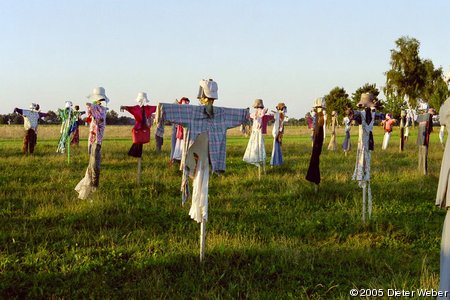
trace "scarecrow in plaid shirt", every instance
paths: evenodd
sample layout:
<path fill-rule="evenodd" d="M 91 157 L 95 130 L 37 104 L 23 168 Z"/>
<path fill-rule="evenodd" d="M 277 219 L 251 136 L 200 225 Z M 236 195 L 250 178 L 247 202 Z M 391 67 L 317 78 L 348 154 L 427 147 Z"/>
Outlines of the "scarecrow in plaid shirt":
<path fill-rule="evenodd" d="M 189 213 L 191 217 L 199 223 L 207 220 L 208 214 L 208 187 L 210 171 L 209 165 L 212 172 L 224 172 L 226 167 L 226 131 L 230 128 L 236 127 L 247 121 L 249 113 L 247 109 L 238 109 L 218 107 L 213 107 L 214 100 L 218 99 L 217 92 L 217 83 L 212 80 L 200 80 L 200 87 L 198 98 L 202 106 L 192 105 L 183 105 L 164 103 L 158 104 L 157 120 L 160 124 L 165 121 L 182 125 L 186 131 L 184 135 L 184 149 L 180 167 L 183 172 L 182 186 L 181 187 L 183 205 L 190 195 L 188 183 L 188 177 L 193 178 L 193 186 L 192 205 Z"/>

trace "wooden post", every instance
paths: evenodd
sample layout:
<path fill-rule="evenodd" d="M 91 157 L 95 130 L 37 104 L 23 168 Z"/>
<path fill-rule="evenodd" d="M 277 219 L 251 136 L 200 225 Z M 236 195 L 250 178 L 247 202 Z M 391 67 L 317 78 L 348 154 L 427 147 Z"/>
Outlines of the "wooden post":
<path fill-rule="evenodd" d="M 206 222 L 207 222 L 204 218 L 200 224 L 200 262 L 203 262 L 204 258 L 205 249 L 206 237 Z"/>
<path fill-rule="evenodd" d="M 363 186 L 363 190 L 362 211 L 362 219 L 365 224 L 366 218 L 365 214 L 366 212 L 366 184 L 364 181 Z"/>
<path fill-rule="evenodd" d="M 261 178 L 261 166 L 262 165 L 258 164 L 258 180 L 262 179 Z"/>
<path fill-rule="evenodd" d="M 141 162 L 142 158 L 140 156 L 138 159 L 137 174 L 137 182 L 138 186 L 140 184 L 141 172 Z"/>

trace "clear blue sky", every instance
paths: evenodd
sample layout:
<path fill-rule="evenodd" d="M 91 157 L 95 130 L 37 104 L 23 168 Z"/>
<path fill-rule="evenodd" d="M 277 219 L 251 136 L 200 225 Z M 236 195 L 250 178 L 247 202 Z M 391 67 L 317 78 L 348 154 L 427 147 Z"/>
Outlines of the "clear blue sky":
<path fill-rule="evenodd" d="M 152 103 L 173 101 L 184 96 L 191 98 L 195 104 L 199 79 L 213 77 L 219 84 L 219 97 L 215 105 L 229 107 L 249 107 L 255 98 L 263 98 L 266 107 L 274 107 L 280 100 L 287 104 L 289 117 L 301 118 L 309 110 L 315 98 L 326 94 L 335 86 L 344 87 L 349 95 L 366 83 L 376 83 L 378 87 L 384 86 L 385 80 L 383 73 L 389 69 L 390 50 L 395 48 L 395 40 L 402 36 L 414 37 L 421 42 L 420 56 L 432 60 L 435 65 L 446 70 L 450 64 L 449 19 L 450 1 L 444 0 L 310 1 L 229 0 L 225 1 L 143 0 L 1 0 L 0 5 L 0 31 L 1 35 L 0 58 L 0 113 L 11 113 L 15 107 L 27 108 L 30 102 L 40 103 L 42 111 L 55 110 L 69 100 L 84 106 L 86 97 L 95 86 L 104 86 L 111 101 L 109 107 L 119 112 L 119 105 L 134 105 L 138 91 L 147 92 Z"/>

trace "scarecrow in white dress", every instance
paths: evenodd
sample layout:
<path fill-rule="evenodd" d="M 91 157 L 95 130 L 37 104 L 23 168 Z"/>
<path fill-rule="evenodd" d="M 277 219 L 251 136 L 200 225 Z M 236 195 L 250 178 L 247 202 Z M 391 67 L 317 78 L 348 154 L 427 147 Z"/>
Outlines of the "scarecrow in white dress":
<path fill-rule="evenodd" d="M 446 293 L 446 296 L 438 299 L 450 299 L 450 200 L 450 190 L 449 186 L 450 182 L 450 139 L 447 139 L 442 161 L 441 166 L 439 179 L 436 198 L 436 205 L 441 208 L 447 210 L 442 232 L 440 259 L 440 280 L 439 291 Z M 441 125 L 450 126 L 450 96 L 440 108 L 439 112 Z M 444 80 L 448 83 L 450 82 L 450 68 L 448 73 Z"/>
<path fill-rule="evenodd" d="M 355 168 L 352 179 L 358 181 L 359 185 L 363 190 L 362 211 L 362 219 L 364 223 L 366 219 L 366 205 L 369 218 L 371 217 L 372 209 L 372 197 L 370 185 L 371 173 L 371 152 L 374 148 L 372 131 L 375 118 L 375 105 L 373 101 L 373 95 L 369 93 L 363 93 L 357 106 L 361 109 L 358 113 L 356 113 L 354 118 L 357 124 L 359 124 L 359 134 Z M 367 191 L 367 205 L 366 202 L 366 189 Z"/>
<path fill-rule="evenodd" d="M 183 205 L 190 195 L 188 177 L 193 178 L 192 204 L 189 213 L 192 219 L 201 224 L 200 245 L 200 260 L 202 261 L 204 256 L 206 224 L 208 217 L 208 190 L 210 171 L 219 173 L 225 171 L 226 151 L 226 129 L 239 126 L 248 119 L 248 109 L 237 109 L 218 107 L 213 107 L 213 103 L 218 97 L 217 83 L 211 79 L 200 81 L 198 98 L 202 106 L 162 103 L 158 104 L 157 122 L 162 123 L 166 121 L 182 125 L 184 129 L 184 147 L 180 167 L 183 172 L 183 176 L 181 188 Z"/>
<path fill-rule="evenodd" d="M 47 113 L 40 112 L 40 108 L 39 104 L 31 103 L 30 110 L 15 108 L 14 113 L 20 114 L 24 119 L 24 126 L 25 132 L 22 149 L 24 154 L 28 155 L 34 153 L 35 146 L 37 143 L 37 133 L 38 129 L 39 119 L 47 116 Z"/>
<path fill-rule="evenodd" d="M 336 111 L 332 111 L 331 116 L 331 126 L 330 131 L 331 129 L 330 137 L 330 141 L 327 149 L 331 151 L 336 151 L 337 147 L 336 136 L 336 128 L 338 124 L 337 121 L 338 116 Z"/>
<path fill-rule="evenodd" d="M 87 199 L 90 195 L 92 193 L 96 191 L 99 185 L 101 157 L 101 150 L 105 127 L 106 127 L 106 118 L 107 108 L 106 106 L 109 102 L 109 98 L 106 96 L 104 87 L 98 87 L 93 89 L 92 94 L 86 97 L 92 102 L 86 103 L 88 117 L 90 121 L 88 144 L 89 162 L 84 178 L 79 182 L 75 188 L 75 190 L 78 194 L 79 199 Z"/>
<path fill-rule="evenodd" d="M 263 99 L 256 99 L 253 104 L 253 108 L 256 110 L 249 116 L 253 121 L 252 130 L 246 150 L 243 157 L 243 161 L 252 164 L 256 165 L 258 168 L 259 179 L 261 172 L 261 167 L 265 173 L 266 152 L 265 148 L 264 137 L 262 130 L 263 126 L 263 118 L 267 113 L 267 109 L 264 109 Z"/>

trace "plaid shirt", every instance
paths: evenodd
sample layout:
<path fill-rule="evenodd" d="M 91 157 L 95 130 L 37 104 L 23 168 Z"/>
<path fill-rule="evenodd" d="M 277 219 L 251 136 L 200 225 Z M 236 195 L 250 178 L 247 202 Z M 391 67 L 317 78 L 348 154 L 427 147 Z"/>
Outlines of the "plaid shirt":
<path fill-rule="evenodd" d="M 188 148 L 193 144 L 198 135 L 204 132 L 208 132 L 209 146 L 209 156 L 213 172 L 225 171 L 226 167 L 226 130 L 240 125 L 246 121 L 249 113 L 247 109 L 238 109 L 218 107 L 213 106 L 214 116 L 210 119 L 204 112 L 205 108 L 204 106 L 172 104 L 166 103 L 159 103 L 159 111 L 157 114 L 159 118 L 158 122 L 161 124 L 165 121 L 168 121 L 179 124 L 187 129 L 186 135 L 188 144 Z"/>

